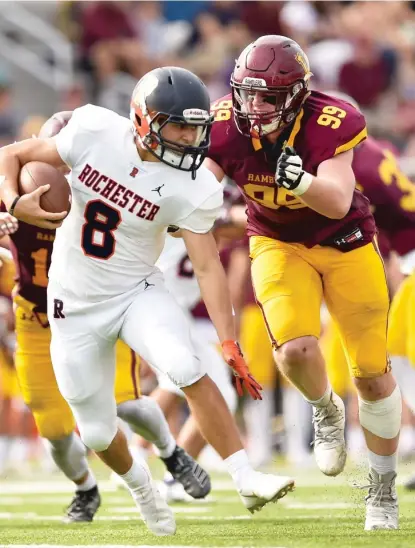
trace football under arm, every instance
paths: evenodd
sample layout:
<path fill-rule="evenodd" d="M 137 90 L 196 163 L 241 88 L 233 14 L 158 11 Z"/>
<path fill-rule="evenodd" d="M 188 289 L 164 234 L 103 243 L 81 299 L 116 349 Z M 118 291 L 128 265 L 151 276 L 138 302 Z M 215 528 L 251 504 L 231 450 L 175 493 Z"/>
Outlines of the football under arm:
<path fill-rule="evenodd" d="M 182 235 L 190 259 L 200 287 L 201 293 L 210 317 L 217 331 L 220 342 L 232 340 L 236 340 L 235 335 L 235 325 L 230 294 L 227 281 L 226 273 L 220 260 L 215 240 L 212 232 L 201 234 L 182 229 Z"/>
<path fill-rule="evenodd" d="M 8 210 L 16 197 L 19 195 L 18 188 L 18 179 L 21 168 L 26 164 L 32 161 L 37 161 L 46 163 L 58 168 L 65 166 L 65 164 L 58 152 L 54 138 L 42 139 L 36 139 L 32 138 L 3 147 L 0 151 L 0 198 Z"/>
<path fill-rule="evenodd" d="M 353 149 L 339 154 L 323 162 L 318 166 L 317 175 L 313 177 L 313 182 L 305 193 L 301 195 L 301 200 L 309 207 L 324 216 L 334 219 L 341 219 L 347 214 L 350 208 L 352 201 L 356 183 L 354 173 L 352 168 L 353 154 Z"/>

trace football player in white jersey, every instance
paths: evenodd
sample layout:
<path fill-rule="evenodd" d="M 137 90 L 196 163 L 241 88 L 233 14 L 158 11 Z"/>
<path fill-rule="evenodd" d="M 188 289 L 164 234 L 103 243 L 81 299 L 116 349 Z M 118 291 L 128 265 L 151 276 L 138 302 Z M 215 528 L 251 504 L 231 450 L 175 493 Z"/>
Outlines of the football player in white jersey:
<path fill-rule="evenodd" d="M 283 496 L 294 487 L 292 478 L 264 474 L 254 471 L 243 448 L 235 422 L 218 388 L 206 373 L 194 351 L 188 322 L 180 307 L 164 286 L 162 276 L 155 263 L 163 247 L 168 225 L 180 228 L 206 304 L 222 345 L 225 359 L 235 372 L 240 393 L 244 386 L 253 398 L 260 398 L 261 388 L 251 376 L 236 342 L 232 311 L 225 273 L 219 259 L 214 238 L 210 231 L 222 203 L 222 188 L 213 175 L 201 165 L 208 148 L 212 119 L 209 113 L 210 102 L 206 87 L 194 74 L 174 66 L 152 70 L 140 80 L 133 92 L 130 121 L 108 110 L 90 105 L 75 110 L 69 123 L 55 138 L 26 140 L 3 148 L 0 154 L 1 198 L 10 214 L 28 223 L 48 228 L 63 224 L 56 234 L 48 285 L 48 317 L 52 332 L 51 355 L 59 389 L 73 410 L 83 440 L 128 486 L 150 530 L 159 535 L 174 534 L 176 527 L 172 512 L 154 487 L 146 464 L 132 460 L 124 435 L 118 428 L 114 395 L 115 342 L 119 337 L 159 371 L 169 376 L 184 392 L 204 436 L 223 458 L 245 506 L 252 512 Z M 71 168 L 72 207 L 68 215 L 48 213 L 39 206 L 40 195 L 48 190 L 48 184 L 21 198 L 17 192 L 20 167 L 31 161 L 45 162 L 58 168 L 66 165 Z"/>

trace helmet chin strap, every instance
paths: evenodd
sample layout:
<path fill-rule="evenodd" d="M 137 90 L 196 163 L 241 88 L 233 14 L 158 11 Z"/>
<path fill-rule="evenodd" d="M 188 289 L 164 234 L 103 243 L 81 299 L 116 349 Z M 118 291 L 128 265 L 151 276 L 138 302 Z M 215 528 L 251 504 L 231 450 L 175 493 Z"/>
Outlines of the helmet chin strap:
<path fill-rule="evenodd" d="M 149 148 L 160 156 L 161 156 L 162 152 L 162 145 L 158 144 L 150 135 L 147 138 L 143 139 L 133 125 L 133 134 L 136 142 L 143 151 L 149 151 Z M 182 155 L 167 148 L 165 148 L 163 158 L 169 164 L 173 166 L 179 165 L 182 159 Z M 184 159 L 185 163 L 187 158 Z"/>

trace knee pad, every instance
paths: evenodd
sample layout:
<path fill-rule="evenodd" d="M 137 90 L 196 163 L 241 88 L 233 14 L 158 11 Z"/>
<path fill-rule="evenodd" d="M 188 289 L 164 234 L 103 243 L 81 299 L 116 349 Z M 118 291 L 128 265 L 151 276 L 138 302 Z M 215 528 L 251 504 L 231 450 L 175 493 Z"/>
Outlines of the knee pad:
<path fill-rule="evenodd" d="M 100 452 L 106 450 L 112 442 L 117 432 L 117 427 L 116 422 L 111 424 L 97 420 L 82 424 L 78 424 L 81 438 L 84 444 L 90 449 L 96 452 Z"/>
<path fill-rule="evenodd" d="M 168 368 L 165 372 L 170 379 L 177 387 L 181 388 L 189 386 L 196 382 L 206 374 L 206 372 L 199 358 L 193 354 L 190 350 L 186 349 L 184 351 L 178 353 L 171 357 Z"/>
<path fill-rule="evenodd" d="M 165 390 L 165 391 L 180 397 L 184 399 L 185 396 L 183 392 L 166 374 L 162 374 L 158 372 L 157 375 L 157 379 L 159 388 Z"/>
<path fill-rule="evenodd" d="M 359 395 L 359 413 L 361 426 L 378 437 L 386 439 L 394 439 L 399 433 L 401 424 L 402 404 L 400 389 L 397 385 L 391 395 L 386 398 L 376 401 L 369 401 L 363 400 Z"/>

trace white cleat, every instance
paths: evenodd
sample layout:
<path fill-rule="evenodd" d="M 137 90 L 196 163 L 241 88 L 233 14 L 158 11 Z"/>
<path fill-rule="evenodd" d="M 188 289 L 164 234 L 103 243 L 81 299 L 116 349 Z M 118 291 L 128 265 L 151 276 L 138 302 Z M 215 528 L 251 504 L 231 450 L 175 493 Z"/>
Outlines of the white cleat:
<path fill-rule="evenodd" d="M 238 491 L 243 503 L 248 510 L 252 513 L 259 511 L 268 503 L 273 502 L 275 503 L 289 492 L 294 490 L 295 484 L 294 479 L 288 477 L 262 473 L 255 471 L 247 477 L 247 486 L 243 485 Z"/>
<path fill-rule="evenodd" d="M 174 535 L 176 531 L 176 522 L 172 511 L 169 507 L 152 481 L 145 487 L 134 491 L 134 498 L 136 503 L 140 510 L 141 515 L 149 530 L 158 536 L 163 536 Z"/>
<path fill-rule="evenodd" d="M 361 488 L 368 488 L 369 492 L 365 499 L 366 503 L 366 513 L 365 530 L 368 531 L 388 529 L 395 530 L 399 528 L 398 504 L 395 486 L 396 472 L 391 472 L 380 476 L 376 471 L 370 468 L 369 475 L 369 484 Z"/>
<path fill-rule="evenodd" d="M 345 408 L 342 399 L 333 392 L 329 404 L 325 407 L 317 407 L 313 406 L 313 419 L 315 439 L 314 440 L 314 453 L 317 465 L 322 472 L 328 476 L 336 476 L 344 470 L 347 455 L 344 435 L 345 425 Z"/>

